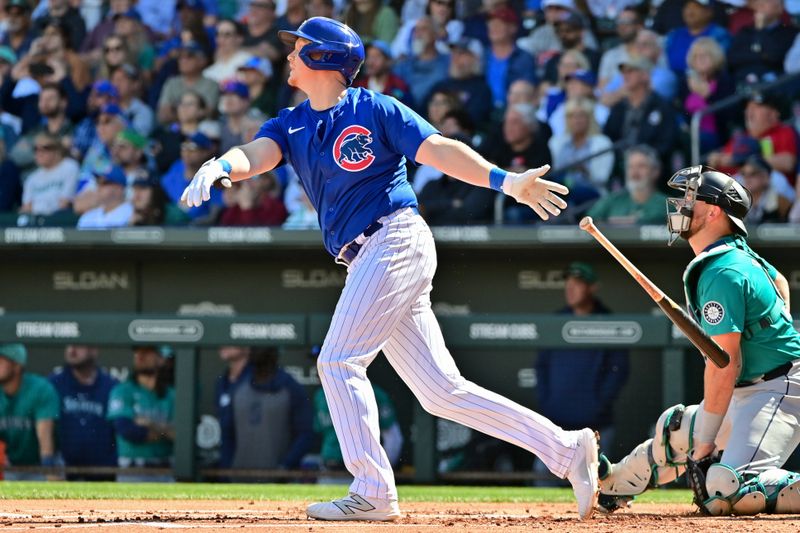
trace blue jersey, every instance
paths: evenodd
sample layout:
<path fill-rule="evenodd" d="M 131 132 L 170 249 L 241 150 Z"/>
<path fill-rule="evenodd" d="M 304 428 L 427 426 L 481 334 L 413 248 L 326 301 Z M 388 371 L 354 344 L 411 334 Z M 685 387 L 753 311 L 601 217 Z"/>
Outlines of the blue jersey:
<path fill-rule="evenodd" d="M 99 371 L 95 382 L 88 386 L 79 383 L 67 367 L 60 372 L 52 375 L 50 381 L 58 392 L 61 409 L 57 432 L 59 446 L 66 465 L 71 466 L 117 466 L 117 458 L 113 425 L 106 418 L 108 402 L 111 390 L 117 384 L 116 380 L 104 371 Z"/>
<path fill-rule="evenodd" d="M 266 137 L 275 141 L 281 149 L 284 160 L 293 166 L 317 212 L 325 247 L 335 257 L 343 246 L 354 239 L 376 220 L 401 208 L 418 206 L 415 194 L 407 179 L 406 160 L 414 161 L 418 148 L 425 139 L 439 132 L 416 113 L 393 98 L 361 88 L 349 88 L 345 97 L 335 107 L 322 111 L 313 111 L 308 100 L 296 107 L 285 109 L 262 126 L 255 138 Z"/>

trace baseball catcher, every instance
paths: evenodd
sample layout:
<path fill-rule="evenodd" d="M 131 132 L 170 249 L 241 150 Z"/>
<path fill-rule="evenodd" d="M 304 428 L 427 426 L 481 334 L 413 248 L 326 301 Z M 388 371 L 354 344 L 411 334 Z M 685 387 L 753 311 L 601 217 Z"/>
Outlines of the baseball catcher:
<path fill-rule="evenodd" d="M 651 487 L 670 483 L 685 472 L 696 504 L 705 515 L 754 515 L 760 513 L 800 513 L 800 474 L 781 469 L 800 440 L 800 335 L 793 327 L 790 312 L 789 288 L 786 278 L 747 245 L 744 218 L 751 205 L 751 193 L 728 175 L 701 165 L 679 170 L 669 181 L 669 186 L 683 192 L 683 197 L 669 199 L 667 209 L 671 244 L 679 237 L 686 239 L 696 255 L 683 274 L 687 310 L 708 334 L 732 357 L 725 369 L 706 363 L 704 374 L 704 400 L 698 405 L 675 405 L 664 411 L 656 423 L 654 436 L 642 443 L 615 465 L 600 455 L 600 507 L 611 512 Z"/>

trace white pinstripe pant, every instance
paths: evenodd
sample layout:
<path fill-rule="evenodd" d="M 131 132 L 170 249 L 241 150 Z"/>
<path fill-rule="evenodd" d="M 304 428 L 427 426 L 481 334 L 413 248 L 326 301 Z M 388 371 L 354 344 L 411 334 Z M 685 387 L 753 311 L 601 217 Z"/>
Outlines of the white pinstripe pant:
<path fill-rule="evenodd" d="M 537 455 L 556 476 L 564 477 L 572 460 L 576 443 L 575 434 L 563 430 L 544 417 L 495 393 L 486 390 L 463 378 L 446 346 L 430 304 L 431 283 L 437 264 L 433 236 L 421 217 L 406 209 L 389 216 L 383 228 L 370 237 L 348 269 L 348 275 L 317 363 L 319 373 L 347 469 L 355 477 L 349 492 L 373 498 L 396 499 L 397 493 L 393 473 L 385 452 L 381 447 L 377 404 L 366 373 L 368 366 L 381 350 L 426 411 L 519 446 Z"/>

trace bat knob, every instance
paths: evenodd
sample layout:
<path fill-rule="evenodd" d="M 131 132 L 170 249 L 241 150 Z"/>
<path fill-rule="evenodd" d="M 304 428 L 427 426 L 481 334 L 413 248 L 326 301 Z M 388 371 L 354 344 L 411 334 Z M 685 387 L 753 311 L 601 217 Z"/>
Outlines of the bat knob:
<path fill-rule="evenodd" d="M 230 178 L 228 177 L 222 177 L 220 178 L 214 182 L 214 187 L 218 189 L 229 188 L 232 186 L 232 182 Z"/>
<path fill-rule="evenodd" d="M 581 220 L 579 224 L 580 229 L 587 231 L 593 224 L 593 220 L 590 216 L 586 216 L 581 219 Z"/>

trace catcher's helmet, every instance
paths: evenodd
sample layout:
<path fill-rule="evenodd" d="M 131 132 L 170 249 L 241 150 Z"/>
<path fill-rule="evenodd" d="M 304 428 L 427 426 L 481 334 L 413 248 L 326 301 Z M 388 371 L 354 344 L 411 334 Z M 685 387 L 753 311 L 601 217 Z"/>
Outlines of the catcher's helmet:
<path fill-rule="evenodd" d="M 306 39 L 312 42 L 303 47 L 298 54 L 305 65 L 314 70 L 327 70 L 338 71 L 344 76 L 347 86 L 351 85 L 365 59 L 365 49 L 362 41 L 355 31 L 346 25 L 338 21 L 324 17 L 313 17 L 303 22 L 296 31 L 283 30 L 278 32 L 281 40 L 292 47 L 298 38 Z"/>
<path fill-rule="evenodd" d="M 710 167 L 698 165 L 681 169 L 672 176 L 668 182 L 669 187 L 685 192 L 683 198 L 668 198 L 668 214 L 669 228 L 675 237 L 688 229 L 695 200 L 700 200 L 719 207 L 726 213 L 733 224 L 735 232 L 747 237 L 747 232 L 743 219 L 747 214 L 752 204 L 752 196 L 749 190 L 728 175 Z M 674 212 L 670 211 L 670 207 L 675 208 Z"/>

